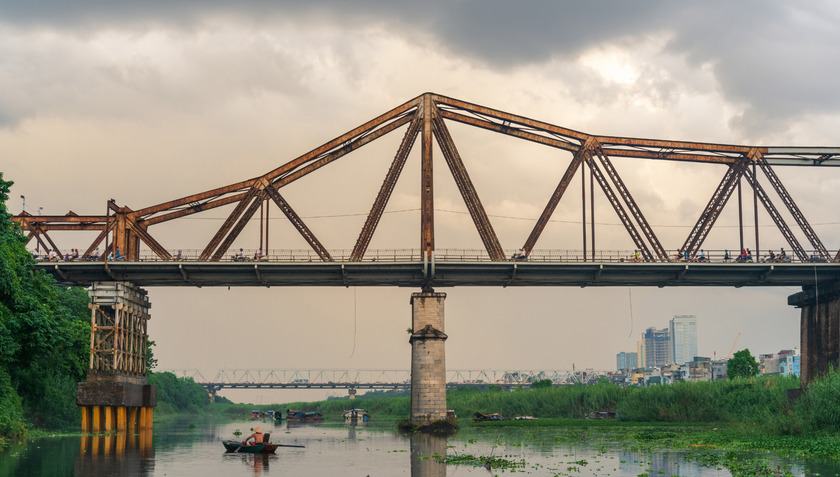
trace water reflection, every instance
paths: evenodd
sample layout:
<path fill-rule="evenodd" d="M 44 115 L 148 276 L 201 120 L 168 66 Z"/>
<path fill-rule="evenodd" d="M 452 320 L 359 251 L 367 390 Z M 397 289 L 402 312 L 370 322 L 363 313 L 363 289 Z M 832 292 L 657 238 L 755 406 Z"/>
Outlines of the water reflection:
<path fill-rule="evenodd" d="M 234 459 L 238 459 L 243 466 L 252 470 L 253 475 L 261 475 L 264 473 L 268 473 L 272 460 L 276 460 L 276 456 L 268 454 L 229 454 L 224 456 L 226 460 Z"/>
<path fill-rule="evenodd" d="M 421 435 L 404 436 L 396 432 L 390 423 L 369 423 L 365 426 L 354 426 L 341 422 L 311 425 L 264 424 L 263 428 L 271 432 L 273 442 L 306 447 L 279 447 L 275 455 L 226 453 L 221 441 L 232 438 L 236 432 L 254 426 L 251 421 L 211 422 L 187 419 L 180 421 L 163 422 L 156 426 L 153 443 L 151 434 L 45 438 L 0 449 L 0 477 L 21 477 L 51 475 L 109 476 L 140 476 L 165 475 L 183 477 L 201 477 L 212 475 L 269 477 L 273 474 L 310 477 L 411 475 L 417 477 L 456 475 L 485 477 L 513 472 L 536 476 L 555 475 L 634 477 L 641 474 L 692 477 L 721 477 L 733 475 L 722 465 L 706 467 L 685 458 L 686 451 L 655 450 L 638 451 L 616 443 L 585 439 L 563 440 L 553 428 L 505 429 L 468 428 L 449 438 Z M 795 459 L 789 461 L 761 454 L 756 458 L 773 467 L 790 465 L 794 476 L 838 475 L 838 462 Z M 512 461 L 526 461 L 526 467 L 513 470 L 488 469 L 468 464 L 447 466 L 436 461 L 435 455 L 457 455 L 495 456 Z"/>
<path fill-rule="evenodd" d="M 152 430 L 144 430 L 137 434 L 88 435 L 80 437 L 80 450 L 74 465 L 75 475 L 144 475 L 154 470 L 154 452 L 152 444 Z"/>
<path fill-rule="evenodd" d="M 447 438 L 424 434 L 412 434 L 410 438 L 411 477 L 418 477 L 446 476 L 446 464 L 435 459 L 435 455 L 445 456 L 447 449 Z"/>

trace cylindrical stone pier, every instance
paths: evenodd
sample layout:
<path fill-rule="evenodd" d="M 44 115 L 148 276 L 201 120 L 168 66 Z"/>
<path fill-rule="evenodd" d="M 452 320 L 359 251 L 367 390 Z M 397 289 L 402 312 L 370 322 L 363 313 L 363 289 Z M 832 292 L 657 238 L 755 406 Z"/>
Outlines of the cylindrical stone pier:
<path fill-rule="evenodd" d="M 803 291 L 788 298 L 788 304 L 796 307 L 801 308 L 800 333 L 800 382 L 804 387 L 821 375 L 826 374 L 830 368 L 840 369 L 840 283 L 835 282 L 817 287 L 806 287 Z"/>
<path fill-rule="evenodd" d="M 445 420 L 447 416 L 446 395 L 445 342 L 447 336 L 444 332 L 444 302 L 446 294 L 429 290 L 411 294 L 412 316 L 412 334 L 409 341 L 412 347 L 411 376 L 411 422 L 420 425 L 427 425 L 435 421 Z"/>

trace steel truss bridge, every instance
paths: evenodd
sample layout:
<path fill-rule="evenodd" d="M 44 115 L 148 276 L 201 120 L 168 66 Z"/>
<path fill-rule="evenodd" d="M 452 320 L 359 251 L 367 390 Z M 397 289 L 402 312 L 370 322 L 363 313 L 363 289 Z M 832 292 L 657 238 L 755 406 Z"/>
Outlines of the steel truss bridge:
<path fill-rule="evenodd" d="M 171 370 L 178 378 L 191 378 L 212 393 L 224 389 L 351 389 L 402 390 L 410 389 L 410 370 L 351 370 L 329 369 L 312 370 L 292 369 L 267 369 L 261 370 L 236 369 L 232 370 L 219 370 L 212 379 L 207 379 L 200 370 Z M 446 375 L 447 387 L 451 389 L 463 386 L 470 387 L 487 387 L 491 385 L 497 385 L 507 389 L 518 387 L 529 387 L 534 381 L 548 379 L 555 385 L 585 384 L 609 376 L 608 372 L 589 369 L 580 371 L 540 370 L 447 370 Z"/>
<path fill-rule="evenodd" d="M 840 165 L 840 147 L 772 147 L 757 145 L 734 145 L 594 135 L 427 92 L 258 177 L 136 209 L 108 200 L 105 215 L 80 215 L 72 212 L 59 216 L 34 216 L 25 212 L 13 218 L 42 252 L 68 253 L 58 247 L 51 234 L 58 231 L 95 231 L 96 237 L 74 262 L 38 264 L 61 281 L 86 284 L 98 280 L 129 280 L 139 285 L 250 286 L 321 285 L 335 286 L 572 285 L 719 285 L 723 286 L 794 285 L 839 279 L 832 262 L 840 261 L 840 250 L 826 248 L 774 170 L 780 166 L 830 167 Z M 523 230 L 522 261 L 513 260 L 498 238 L 447 125 L 453 122 L 498 133 L 554 149 L 571 159 L 530 230 Z M 304 179 L 317 190 L 317 172 L 356 150 L 400 128 L 404 135 L 382 182 L 352 249 L 341 253 L 326 247 L 283 195 L 285 186 Z M 723 175 L 683 243 L 663 244 L 613 164 L 626 159 L 699 163 L 720 169 Z M 412 149 L 420 141 L 420 242 L 408 257 L 380 260 L 390 252 L 367 249 Z M 484 247 L 472 260 L 453 260 L 435 248 L 433 148 L 437 143 Z M 739 236 L 731 239 L 743 249 L 753 245 L 756 256 L 761 251 L 758 216 L 759 202 L 785 240 L 793 263 L 694 263 L 721 212 L 733 196 L 737 197 Z M 536 249 L 540 236 L 576 174 L 581 179 L 581 250 L 572 258 Z M 210 211 L 228 205 L 228 216 L 202 248 L 185 256 L 162 244 L 153 233 L 155 225 Z M 604 250 L 596 250 L 594 200 L 596 184 L 612 207 L 639 254 L 630 264 L 604 260 Z M 269 243 L 269 214 L 279 209 L 310 247 L 306 262 L 288 258 Z M 259 252 L 267 251 L 267 259 L 254 262 L 231 261 L 233 244 L 259 210 Z M 752 203 L 755 237 L 744 242 L 743 202 Z M 107 257 L 118 252 L 126 261 L 110 261 Z M 95 257 L 98 246 L 104 253 Z"/>

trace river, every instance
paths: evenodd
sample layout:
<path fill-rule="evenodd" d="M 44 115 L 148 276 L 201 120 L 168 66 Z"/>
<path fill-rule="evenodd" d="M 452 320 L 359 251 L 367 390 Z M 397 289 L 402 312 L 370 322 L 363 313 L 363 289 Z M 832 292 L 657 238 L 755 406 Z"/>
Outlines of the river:
<path fill-rule="evenodd" d="M 157 423 L 153 435 L 42 438 L 0 450 L 0 477 L 23 476 L 246 476 L 349 476 L 372 477 L 404 475 L 414 477 L 476 475 L 486 476 L 512 473 L 540 476 L 726 476 L 734 475 L 721 464 L 703 466 L 679 451 L 647 451 L 629 448 L 618 443 L 561 439 L 552 428 L 517 429 L 509 428 L 467 427 L 453 437 L 446 438 L 423 435 L 404 436 L 395 431 L 393 422 L 352 425 L 340 423 L 305 424 L 244 421 L 218 422 L 193 419 Z M 246 437 L 257 424 L 270 434 L 272 442 L 306 447 L 279 447 L 274 455 L 257 455 L 225 452 L 220 440 L 233 438 L 236 430 Z M 835 476 L 840 469 L 834 462 L 789 462 L 775 458 L 759 457 L 772 467 L 780 466 L 796 476 Z M 495 468 L 488 469 L 478 463 L 445 464 L 436 455 L 465 459 L 469 455 L 501 459 Z"/>

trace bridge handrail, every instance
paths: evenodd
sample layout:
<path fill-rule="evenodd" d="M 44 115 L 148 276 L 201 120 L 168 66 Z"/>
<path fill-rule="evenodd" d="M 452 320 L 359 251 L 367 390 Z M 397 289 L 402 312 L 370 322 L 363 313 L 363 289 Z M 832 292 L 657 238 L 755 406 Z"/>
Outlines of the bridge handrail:
<path fill-rule="evenodd" d="M 593 259 L 591 251 L 584 256 L 583 250 L 568 249 L 552 250 L 533 250 L 527 258 L 514 258 L 517 250 L 506 250 L 505 255 L 512 262 L 553 263 L 623 263 L 646 262 L 642 257 L 636 257 L 635 251 L 623 250 L 597 250 Z M 238 252 L 226 255 L 218 262 L 285 263 L 308 263 L 321 261 L 320 255 L 310 249 L 272 249 L 260 258 L 256 258 L 258 249 L 243 249 L 241 258 L 237 257 Z M 380 249 L 369 250 L 361 261 L 394 263 L 407 262 L 422 262 L 422 254 L 420 249 Z M 440 249 L 435 251 L 434 260 L 438 262 L 493 262 L 485 249 Z M 738 252 L 729 251 L 729 259 L 725 259 L 725 250 L 719 249 L 706 250 L 705 259 L 701 259 L 700 255 L 686 259 L 676 250 L 669 251 L 669 262 L 706 263 L 742 263 L 738 258 Z M 148 250 L 141 250 L 139 262 L 199 262 L 200 249 L 168 250 L 174 258 L 165 260 Z M 750 258 L 746 263 L 825 263 L 817 250 L 806 250 L 809 260 L 801 261 L 792 254 L 782 260 L 777 254 L 772 260 L 768 253 Z M 351 262 L 352 250 L 348 249 L 330 250 L 330 254 L 335 262 Z M 50 261 L 48 257 L 35 257 L 39 261 L 46 262 Z M 71 261 L 82 261 L 84 259 L 66 260 L 62 258 L 54 261 L 64 262 Z"/>
<path fill-rule="evenodd" d="M 226 369 L 218 371 L 212 380 L 206 379 L 200 370 L 171 370 L 178 378 L 190 378 L 202 385 L 225 386 L 284 386 L 301 387 L 312 386 L 361 387 L 375 385 L 406 385 L 410 383 L 410 370 L 394 369 L 383 370 L 369 369 Z M 448 385 L 466 384 L 474 385 L 507 384 L 505 385 L 526 384 L 543 379 L 549 379 L 556 384 L 566 384 L 608 376 L 611 371 L 589 369 L 581 370 L 516 370 L 463 370 L 453 369 L 446 372 Z"/>

